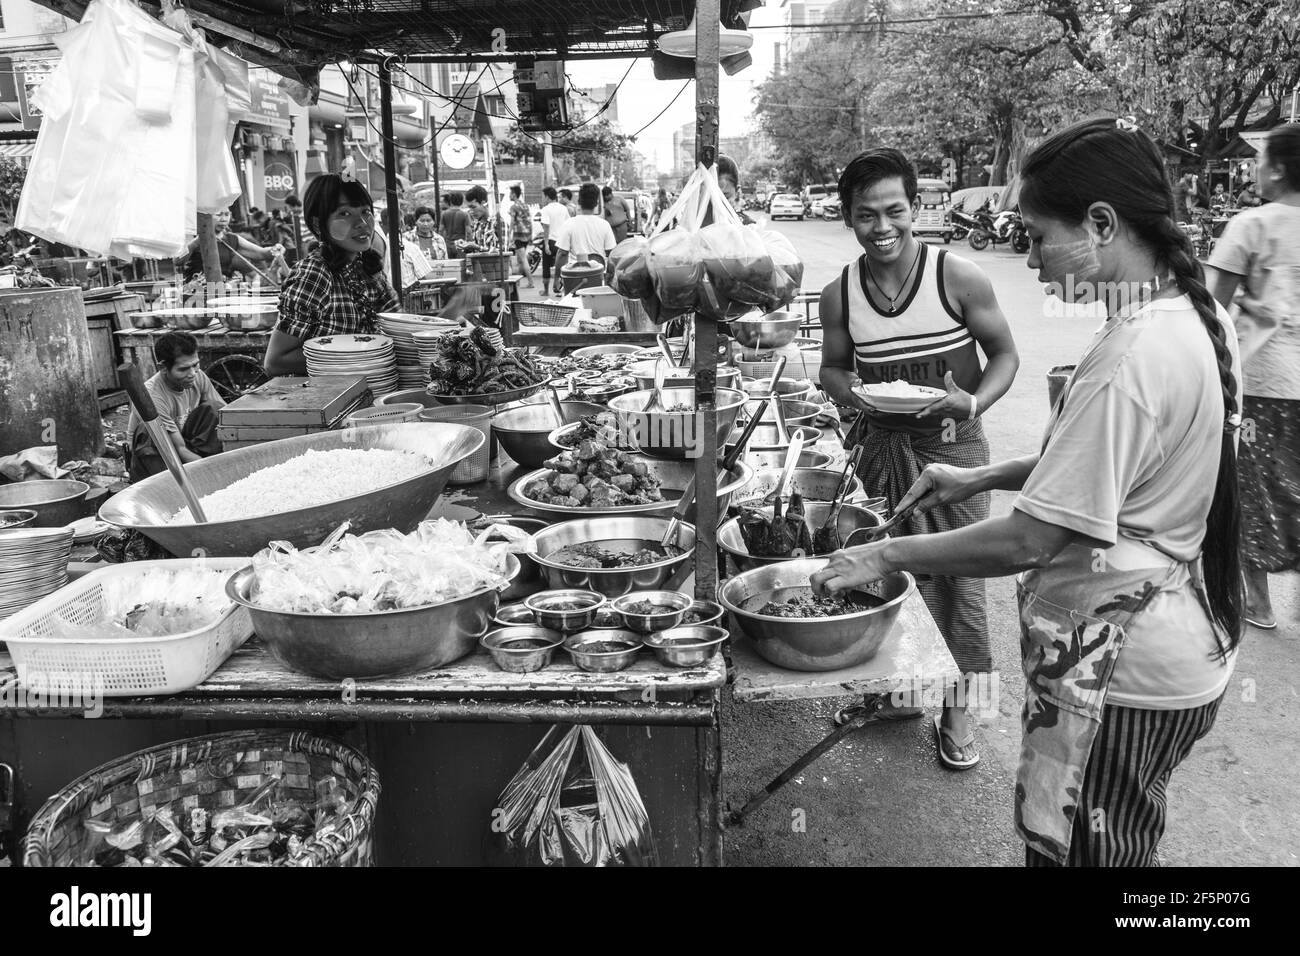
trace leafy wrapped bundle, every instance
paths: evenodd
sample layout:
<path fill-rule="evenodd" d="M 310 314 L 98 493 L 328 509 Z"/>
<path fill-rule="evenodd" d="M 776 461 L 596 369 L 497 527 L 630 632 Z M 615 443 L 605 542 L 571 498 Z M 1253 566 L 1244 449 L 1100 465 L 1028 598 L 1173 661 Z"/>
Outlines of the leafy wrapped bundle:
<path fill-rule="evenodd" d="M 805 508 L 801 494 L 796 490 L 791 495 L 785 518 L 786 523 L 793 533 L 796 541 L 795 549 L 801 551 L 803 556 L 809 556 L 815 553 L 811 533 L 807 524 Z"/>
<path fill-rule="evenodd" d="M 802 523 L 802 516 L 791 522 L 783 512 L 783 504 L 779 496 L 774 499 L 772 522 L 769 527 L 769 550 L 762 556 L 773 557 L 790 557 L 799 545 L 798 525 Z"/>
<path fill-rule="evenodd" d="M 745 508 L 738 518 L 738 525 L 747 549 L 752 556 L 768 556 L 770 519 L 755 509 Z"/>

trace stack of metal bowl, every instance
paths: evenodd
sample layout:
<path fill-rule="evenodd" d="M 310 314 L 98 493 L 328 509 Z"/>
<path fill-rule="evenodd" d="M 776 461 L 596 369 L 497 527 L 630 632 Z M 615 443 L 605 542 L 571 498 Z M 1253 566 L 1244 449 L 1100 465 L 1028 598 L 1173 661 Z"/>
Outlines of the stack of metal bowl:
<path fill-rule="evenodd" d="M 731 518 L 720 527 L 717 536 L 717 544 L 726 554 L 735 574 L 761 566 L 801 559 L 807 555 L 776 557 L 751 555 L 740 528 L 739 518 Z M 836 525 L 841 541 L 845 541 L 852 532 L 862 528 L 875 528 L 883 524 L 883 518 L 875 512 L 846 503 L 841 509 Z M 826 520 L 834 503 L 828 502 L 806 502 L 805 514 L 810 533 L 814 533 Z M 770 519 L 772 514 L 772 507 L 754 509 Z"/>
<path fill-rule="evenodd" d="M 645 548 L 657 549 L 670 521 L 665 517 L 635 516 L 607 516 L 561 522 L 539 532 L 535 537 L 537 551 L 533 558 L 549 588 L 581 588 L 615 598 L 633 591 L 658 590 L 685 563 L 693 558 L 696 535 L 694 526 L 680 523 L 670 544 L 679 552 L 647 564 L 613 568 L 587 568 L 558 563 L 552 558 L 556 552 L 571 545 L 596 544 L 607 550 L 631 554 Z"/>
<path fill-rule="evenodd" d="M 782 398 L 780 400 L 787 427 L 792 428 L 799 426 L 814 426 L 817 418 L 823 411 L 822 406 L 813 402 L 794 399 Z M 766 405 L 764 413 L 766 423 L 775 427 L 775 413 L 771 410 L 772 398 L 747 400 L 737 418 L 735 438 L 738 438 L 744 424 L 757 414 Z"/>
<path fill-rule="evenodd" d="M 783 377 L 777 381 L 775 391 L 785 399 L 808 401 L 815 391 L 815 387 L 811 381 Z M 741 379 L 739 387 L 751 398 L 766 398 L 770 396 L 770 379 L 761 379 L 745 377 Z"/>
<path fill-rule="evenodd" d="M 822 557 L 765 565 L 731 578 L 719 588 L 719 601 L 731 612 L 733 620 L 761 657 L 778 667 L 805 672 L 829 671 L 858 666 L 873 658 L 895 627 L 902 605 L 916 591 L 913 577 L 905 572 L 894 572 L 856 592 L 884 602 L 867 610 L 832 617 L 790 618 L 762 615 L 758 610 L 770 602 L 812 596 L 810 576 L 827 565 Z"/>
<path fill-rule="evenodd" d="M 629 367 L 628 372 L 635 380 L 638 389 L 647 390 L 654 388 L 656 376 L 656 366 L 658 362 L 652 360 L 640 362 Z M 693 387 L 694 379 L 694 371 L 691 367 L 674 366 L 665 370 L 665 388 L 676 387 Z M 726 365 L 718 365 L 716 371 L 715 386 L 719 388 L 738 388 L 741 382 L 741 375 L 739 369 Z"/>

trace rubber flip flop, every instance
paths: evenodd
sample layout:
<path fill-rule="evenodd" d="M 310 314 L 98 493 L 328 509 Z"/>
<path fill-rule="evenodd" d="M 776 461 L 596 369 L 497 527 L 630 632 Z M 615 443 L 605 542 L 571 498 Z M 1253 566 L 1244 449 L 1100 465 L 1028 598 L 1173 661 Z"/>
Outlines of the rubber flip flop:
<path fill-rule="evenodd" d="M 1276 629 L 1278 625 L 1276 621 L 1268 624 L 1261 623 L 1247 616 L 1244 619 L 1246 623 L 1254 627 L 1265 630 L 1269 630 Z"/>
<path fill-rule="evenodd" d="M 939 761 L 949 769 L 959 771 L 969 770 L 979 763 L 981 757 L 977 754 L 968 760 L 957 760 L 949 756 L 945 744 L 945 740 L 955 748 L 965 748 L 975 743 L 973 733 L 968 733 L 964 739 L 958 740 L 950 729 L 943 727 L 941 716 L 935 716 L 932 721 L 936 734 L 936 739 Z"/>

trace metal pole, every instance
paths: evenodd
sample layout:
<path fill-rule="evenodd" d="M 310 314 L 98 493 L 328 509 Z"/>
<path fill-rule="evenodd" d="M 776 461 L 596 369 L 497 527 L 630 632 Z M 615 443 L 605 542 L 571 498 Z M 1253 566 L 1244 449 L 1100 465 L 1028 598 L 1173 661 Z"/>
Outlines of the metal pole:
<path fill-rule="evenodd" d="M 714 321 L 697 313 L 694 318 L 695 346 L 694 364 L 697 417 L 703 433 L 699 435 L 699 456 L 695 462 L 696 488 L 696 520 L 695 591 L 697 599 L 714 600 L 718 576 L 716 533 L 719 521 L 717 494 L 717 414 L 715 390 L 718 333 Z M 707 167 L 712 166 L 717 156 L 719 84 L 720 0 L 698 0 L 696 7 L 696 60 L 697 160 Z"/>
<path fill-rule="evenodd" d="M 401 265 L 401 215 L 398 201 L 395 138 L 393 123 L 390 60 L 386 57 L 379 65 L 379 78 L 381 98 L 381 126 L 383 138 L 382 144 L 385 176 L 385 189 L 388 212 L 388 248 L 393 286 L 398 298 L 398 309 L 404 306 L 404 292 Z"/>

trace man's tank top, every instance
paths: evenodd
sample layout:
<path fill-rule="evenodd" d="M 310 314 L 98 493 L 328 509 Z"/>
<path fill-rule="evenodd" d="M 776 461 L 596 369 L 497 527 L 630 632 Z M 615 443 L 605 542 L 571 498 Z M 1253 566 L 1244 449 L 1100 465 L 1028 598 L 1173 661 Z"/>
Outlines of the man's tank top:
<path fill-rule="evenodd" d="M 898 304 L 894 313 L 880 309 L 867 292 L 868 274 L 865 254 L 842 270 L 841 289 L 849 332 L 854 345 L 857 372 L 864 384 L 888 383 L 899 379 L 945 391 L 945 372 L 952 371 L 956 385 L 973 394 L 982 380 L 982 369 L 974 340 L 959 312 L 951 306 L 945 293 L 943 268 L 946 251 L 938 250 L 932 264 L 930 247 L 921 242 L 916 281 L 908 297 Z M 943 418 L 916 419 L 913 415 L 866 413 L 871 425 L 916 434 L 931 434 L 943 428 Z"/>

